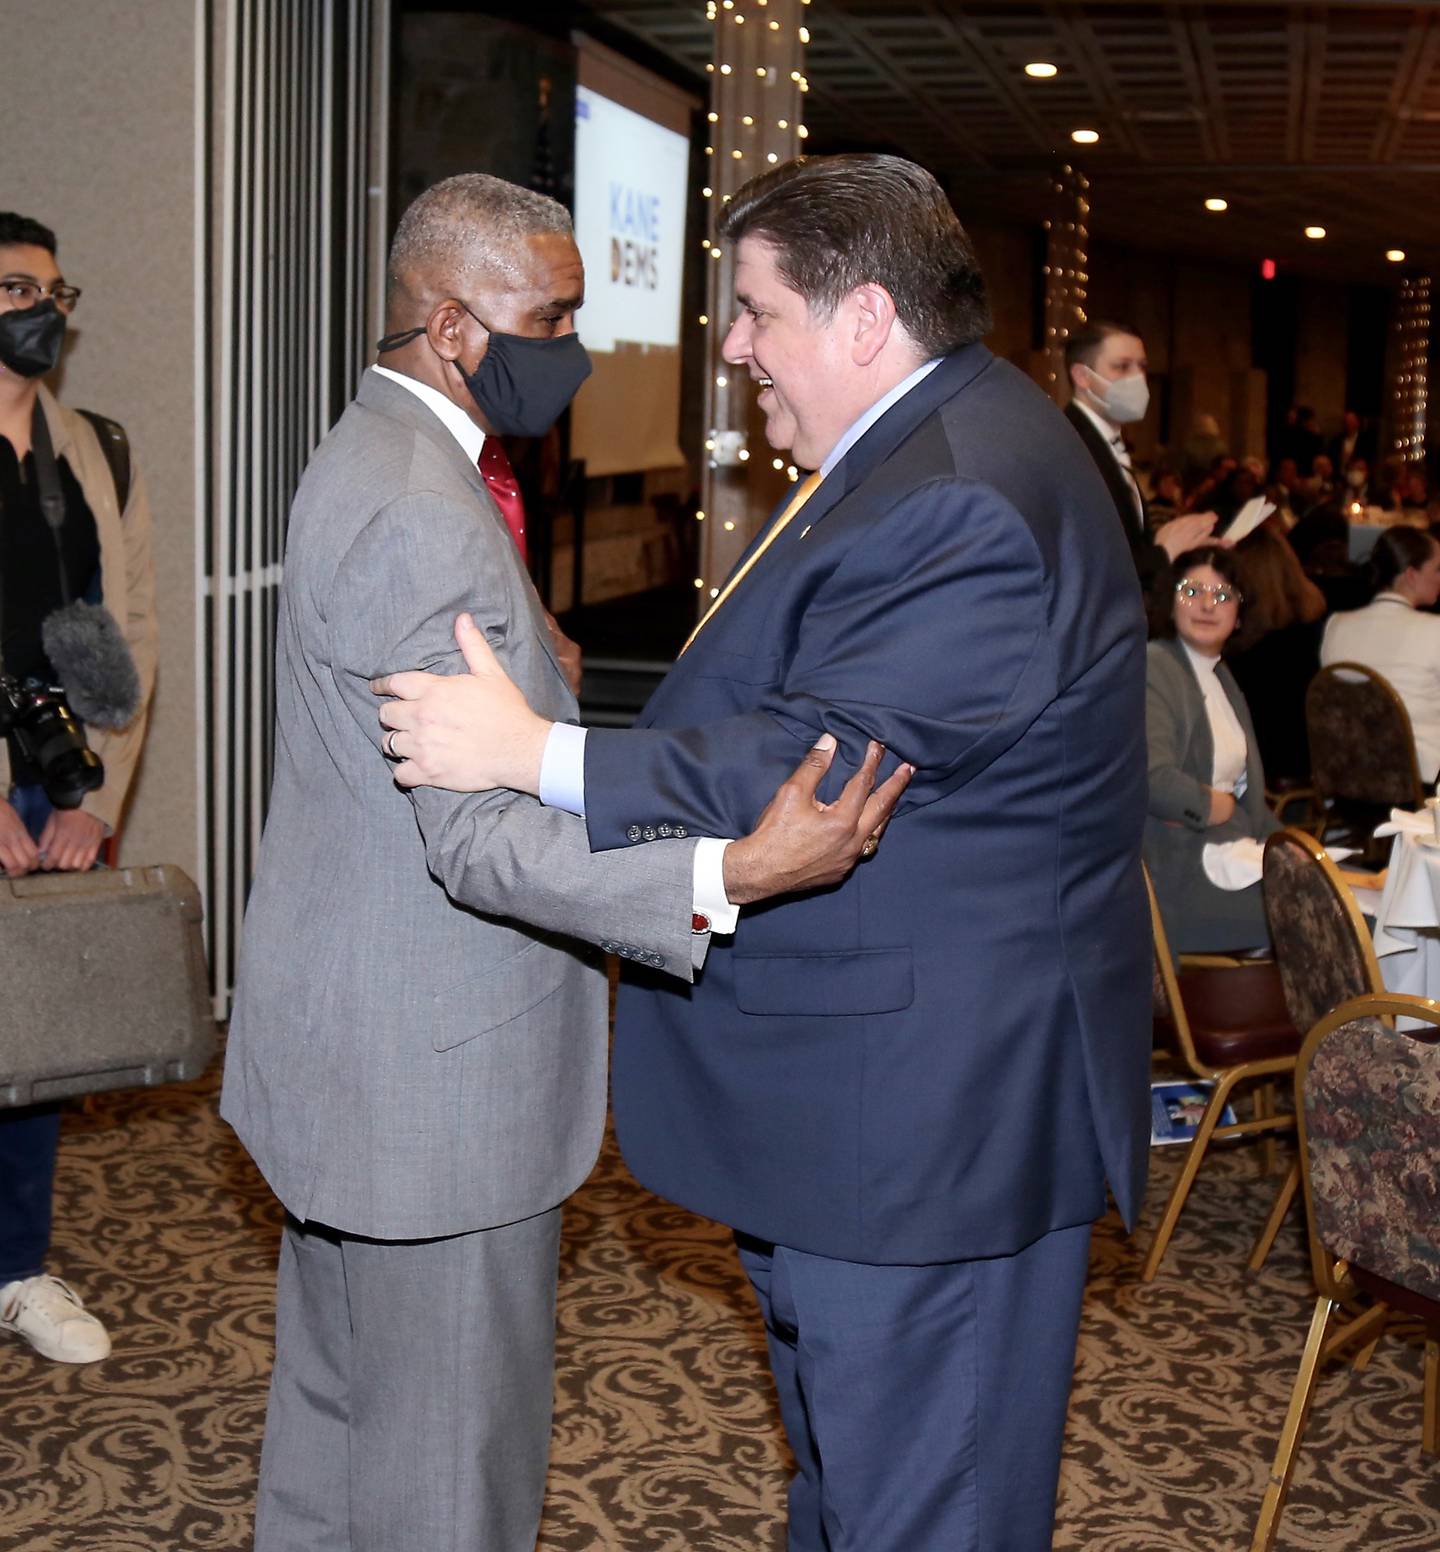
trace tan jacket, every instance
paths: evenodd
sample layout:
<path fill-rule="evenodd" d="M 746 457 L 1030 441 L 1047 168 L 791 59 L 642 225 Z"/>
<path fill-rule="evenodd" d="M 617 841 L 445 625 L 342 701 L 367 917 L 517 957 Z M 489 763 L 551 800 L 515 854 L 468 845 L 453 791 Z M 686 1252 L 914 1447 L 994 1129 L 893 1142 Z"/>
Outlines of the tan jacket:
<path fill-rule="evenodd" d="M 66 458 L 94 515 L 99 542 L 103 604 L 116 619 L 133 654 L 141 685 L 141 707 L 127 727 L 115 732 L 87 727 L 89 745 L 105 764 L 105 784 L 82 801 L 81 808 L 102 821 L 110 833 L 116 829 L 143 745 L 156 667 L 158 629 L 155 602 L 151 515 L 142 476 L 133 467 L 127 509 L 120 513 L 113 477 L 96 433 L 82 415 L 61 405 L 43 384 L 38 391 L 57 459 Z M 10 789 L 8 745 L 0 738 L 0 794 Z"/>

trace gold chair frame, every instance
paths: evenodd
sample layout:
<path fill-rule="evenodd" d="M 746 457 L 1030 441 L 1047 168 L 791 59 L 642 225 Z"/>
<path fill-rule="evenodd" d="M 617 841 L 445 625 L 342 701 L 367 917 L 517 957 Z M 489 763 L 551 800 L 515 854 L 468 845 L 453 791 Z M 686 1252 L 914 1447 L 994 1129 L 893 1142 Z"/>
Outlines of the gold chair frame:
<path fill-rule="evenodd" d="M 1215 1084 L 1172 1190 L 1141 1271 L 1141 1282 L 1153 1281 L 1211 1141 L 1221 1138 L 1272 1133 L 1293 1129 L 1294 1116 L 1276 1113 L 1273 1101 L 1273 1079 L 1294 1069 L 1295 1057 L 1287 1056 L 1240 1063 L 1233 1067 L 1212 1067 L 1201 1060 L 1196 1050 L 1187 1014 L 1181 999 L 1174 964 L 1149 869 L 1143 869 L 1150 909 L 1154 958 L 1169 1009 L 1182 1061 L 1193 1076 Z M 1254 1080 L 1263 1080 L 1252 1119 L 1220 1125 L 1224 1109 L 1238 1085 Z M 1203 963 L 1216 970 L 1242 962 L 1218 956 L 1203 956 Z M 1268 1167 L 1269 1158 L 1262 1160 L 1262 1168 Z"/>
<path fill-rule="evenodd" d="M 1298 845 L 1318 864 L 1350 923 L 1364 961 L 1369 995 L 1384 995 L 1386 990 L 1371 936 L 1352 891 L 1345 883 L 1336 865 L 1321 843 L 1307 832 L 1296 827 L 1288 827 L 1266 839 L 1266 851 L 1283 836 Z M 1248 1262 L 1249 1270 L 1258 1271 L 1263 1267 L 1283 1222 L 1297 1195 L 1301 1176 L 1300 1161 L 1298 1157 L 1291 1164 L 1266 1222 L 1257 1238 Z"/>
<path fill-rule="evenodd" d="M 1272 1552 L 1300 1444 L 1324 1361 L 1363 1337 L 1367 1342 L 1353 1365 L 1361 1369 L 1379 1341 L 1391 1310 L 1379 1301 L 1332 1336 L 1329 1328 L 1340 1306 L 1353 1307 L 1360 1294 L 1345 1260 L 1331 1261 L 1313 1230 L 1310 1239 L 1312 1264 L 1318 1296 L 1249 1552 Z M 1308 1220 L 1314 1224 L 1312 1187 L 1308 1165 L 1308 1137 L 1303 1114 L 1303 1085 L 1319 1044 L 1336 1028 L 1357 1018 L 1406 1016 L 1440 1027 L 1440 1001 L 1390 993 L 1351 998 L 1320 1020 L 1308 1034 L 1295 1067 L 1299 1151 Z M 1440 1454 L 1440 1342 L 1427 1330 L 1425 1349 L 1422 1450 Z"/>

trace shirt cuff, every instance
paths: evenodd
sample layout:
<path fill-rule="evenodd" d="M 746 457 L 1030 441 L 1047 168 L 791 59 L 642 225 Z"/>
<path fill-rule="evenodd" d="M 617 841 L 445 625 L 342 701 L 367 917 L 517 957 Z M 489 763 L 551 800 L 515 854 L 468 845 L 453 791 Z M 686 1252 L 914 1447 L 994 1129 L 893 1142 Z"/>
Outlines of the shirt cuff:
<path fill-rule="evenodd" d="M 542 757 L 538 794 L 541 804 L 583 817 L 585 813 L 585 785 L 584 760 L 586 729 L 573 724 L 557 722 L 552 724 Z"/>
<path fill-rule="evenodd" d="M 726 935 L 735 932 L 740 908 L 730 902 L 725 891 L 723 875 L 724 850 L 732 843 L 727 839 L 701 838 L 696 843 L 693 862 L 693 908 L 695 913 L 709 919 L 711 933 Z"/>

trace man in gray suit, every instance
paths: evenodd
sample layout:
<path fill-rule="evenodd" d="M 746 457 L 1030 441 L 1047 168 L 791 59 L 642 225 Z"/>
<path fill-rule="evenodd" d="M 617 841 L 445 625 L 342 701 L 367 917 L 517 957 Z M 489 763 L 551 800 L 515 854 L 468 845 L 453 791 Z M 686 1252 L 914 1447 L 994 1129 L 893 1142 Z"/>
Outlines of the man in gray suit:
<path fill-rule="evenodd" d="M 708 945 L 711 915 L 780 891 L 839 880 L 900 793 L 898 783 L 870 793 L 879 747 L 835 806 L 812 800 L 829 754 L 821 750 L 781 791 L 752 835 L 730 845 L 678 835 L 665 845 L 592 854 L 582 821 L 509 791 L 469 796 L 394 786 L 368 686 L 372 677 L 418 664 L 461 672 L 451 628 L 456 613 L 470 611 L 535 707 L 562 722 L 578 713 L 551 629 L 477 463 L 487 436 L 544 430 L 589 369 L 572 327 L 584 276 L 563 208 L 498 180 L 473 174 L 436 185 L 407 210 L 394 239 L 388 272 L 386 356 L 312 458 L 292 508 L 277 650 L 277 748 L 272 803 L 247 919 L 221 1106 L 287 1210 L 278 1281 L 276 1351 L 256 1518 L 257 1552 L 528 1552 L 537 1534 L 548 1444 L 560 1203 L 584 1179 L 597 1153 L 604 1117 L 607 982 L 592 943 L 689 982 Z"/>

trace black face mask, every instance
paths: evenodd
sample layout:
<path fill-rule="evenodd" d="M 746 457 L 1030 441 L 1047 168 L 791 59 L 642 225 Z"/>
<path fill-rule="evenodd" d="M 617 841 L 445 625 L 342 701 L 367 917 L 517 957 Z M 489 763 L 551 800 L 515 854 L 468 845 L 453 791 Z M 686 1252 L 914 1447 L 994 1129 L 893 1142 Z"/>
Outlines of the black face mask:
<path fill-rule="evenodd" d="M 0 314 L 0 363 L 20 375 L 29 378 L 38 377 L 54 369 L 59 359 L 68 319 L 51 298 L 44 298 L 33 306 Z"/>
<path fill-rule="evenodd" d="M 534 338 L 493 331 L 466 306 L 466 310 L 490 335 L 487 351 L 474 371 L 466 373 L 459 363 L 453 363 L 479 409 L 497 435 L 540 437 L 552 426 L 593 370 L 588 354 L 574 333 L 552 338 Z M 404 345 L 426 331 L 421 327 L 384 337 L 376 347 L 381 354 Z"/>

